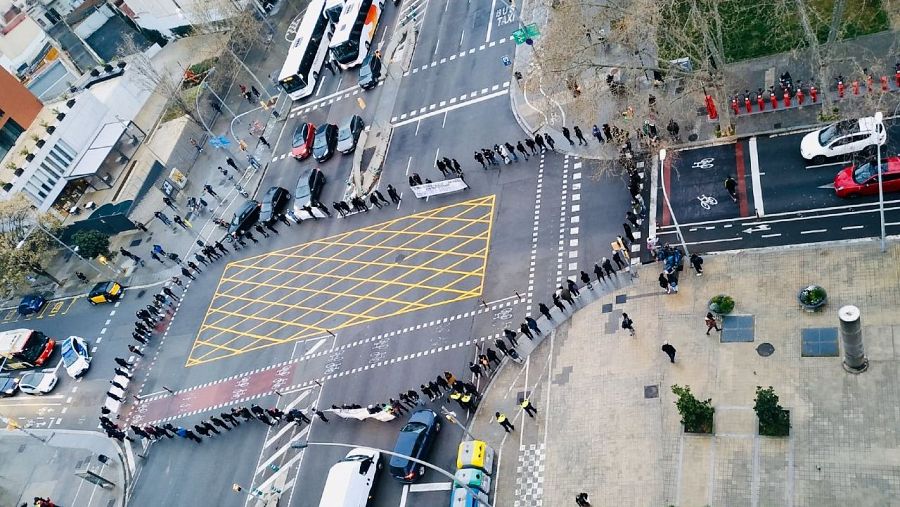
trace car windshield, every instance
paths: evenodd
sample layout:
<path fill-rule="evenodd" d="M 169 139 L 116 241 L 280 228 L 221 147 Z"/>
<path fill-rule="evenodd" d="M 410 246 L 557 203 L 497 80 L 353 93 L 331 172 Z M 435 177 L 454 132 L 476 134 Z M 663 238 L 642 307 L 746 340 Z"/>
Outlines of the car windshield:
<path fill-rule="evenodd" d="M 867 162 L 857 166 L 853 172 L 853 179 L 858 184 L 863 184 L 871 178 L 876 175 L 876 165 L 872 162 Z M 883 162 L 880 167 L 881 173 L 884 174 L 887 169 L 887 162 Z"/>
<path fill-rule="evenodd" d="M 294 133 L 292 145 L 296 147 L 304 144 L 305 140 L 304 132 L 305 128 L 305 125 L 301 125 Z"/>
<path fill-rule="evenodd" d="M 420 432 L 426 429 L 428 427 L 424 423 L 418 422 L 408 422 L 401 430 L 401 432 Z"/>
<path fill-rule="evenodd" d="M 14 377 L 10 376 L 2 376 L 0 379 L 0 390 L 6 390 L 12 388 L 16 381 Z"/>
<path fill-rule="evenodd" d="M 47 341 L 38 336 L 36 332 L 28 341 L 26 346 L 19 355 L 24 358 L 26 358 L 32 362 L 38 359 L 43 351 Z"/>
<path fill-rule="evenodd" d="M 62 348 L 62 358 L 65 366 L 69 366 L 79 359 L 79 355 L 73 347 L 66 343 Z M 72 342 L 72 345 L 77 346 L 76 342 Z"/>
<path fill-rule="evenodd" d="M 349 120 L 346 124 L 342 125 L 338 133 L 338 140 L 341 141 L 347 140 L 351 138 L 352 134 Z"/>
<path fill-rule="evenodd" d="M 327 145 L 327 140 L 326 131 L 324 130 L 316 136 L 315 141 L 314 148 L 318 150 L 319 149 L 324 149 Z"/>
<path fill-rule="evenodd" d="M 261 210 L 261 214 L 263 215 L 267 215 L 271 214 L 273 206 L 272 202 L 268 200 L 262 203 Z"/>
<path fill-rule="evenodd" d="M 41 382 L 43 374 L 41 373 L 28 373 L 23 375 L 20 382 L 20 386 L 31 387 L 36 387 Z"/>
<path fill-rule="evenodd" d="M 838 124 L 833 124 L 820 131 L 818 138 L 820 145 L 824 146 L 840 135 L 839 131 Z"/>

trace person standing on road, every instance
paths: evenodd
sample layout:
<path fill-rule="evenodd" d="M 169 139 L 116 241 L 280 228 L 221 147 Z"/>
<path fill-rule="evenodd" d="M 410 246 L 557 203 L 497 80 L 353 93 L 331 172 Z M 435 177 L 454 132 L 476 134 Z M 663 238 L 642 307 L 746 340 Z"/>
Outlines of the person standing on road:
<path fill-rule="evenodd" d="M 544 139 L 541 135 L 542 134 L 538 134 L 534 136 L 534 141 L 540 149 L 542 154 L 546 152 L 545 140 Z"/>
<path fill-rule="evenodd" d="M 520 331 L 531 340 L 534 340 L 534 336 L 531 331 L 531 330 L 528 325 L 528 324 L 524 322 L 520 324 Z"/>
<path fill-rule="evenodd" d="M 513 347 L 517 347 L 518 345 L 516 332 L 511 330 L 505 327 L 504 331 L 504 335 L 507 340 L 511 343 Z"/>
<path fill-rule="evenodd" d="M 507 345 L 506 344 L 503 340 L 498 338 L 499 339 L 496 339 L 494 343 L 497 348 L 505 355 L 509 355 L 509 350 Z"/>
<path fill-rule="evenodd" d="M 675 347 L 671 345 L 668 341 L 664 341 L 663 345 L 661 346 L 661 350 L 666 353 L 669 358 L 671 363 L 675 363 L 675 359 L 676 351 Z"/>
<path fill-rule="evenodd" d="M 480 377 L 482 374 L 482 369 L 478 363 L 474 362 L 470 362 L 469 364 L 469 368 L 470 370 L 474 375 L 476 379 Z"/>
<path fill-rule="evenodd" d="M 725 180 L 724 185 L 730 196 L 734 202 L 738 202 L 737 189 L 737 182 L 733 177 L 729 175 Z"/>
<path fill-rule="evenodd" d="M 374 193 L 373 193 L 369 195 L 369 200 L 377 209 L 381 209 L 383 206 L 380 202 L 377 197 Z"/>
<path fill-rule="evenodd" d="M 633 326 L 633 321 L 628 315 L 628 314 L 623 312 L 623 319 L 621 325 L 623 329 L 628 330 L 631 336 L 635 336 L 635 330 Z"/>
<path fill-rule="evenodd" d="M 200 270 L 198 265 L 192 261 L 188 261 L 187 264 L 194 272 L 200 273 L 203 271 L 201 270 Z"/>
<path fill-rule="evenodd" d="M 565 314 L 566 310 L 565 306 L 562 302 L 559 297 L 556 293 L 553 293 L 552 296 L 553 300 L 553 304 L 558 308 L 559 308 L 562 313 Z"/>
<path fill-rule="evenodd" d="M 612 258 L 616 265 L 617 269 L 625 269 L 628 265 L 622 258 L 620 251 L 616 250 L 613 254 Z"/>
<path fill-rule="evenodd" d="M 495 412 L 495 416 L 496 420 L 507 433 L 514 431 L 515 427 L 510 423 L 506 415 L 500 412 Z"/>
<path fill-rule="evenodd" d="M 565 139 L 570 143 L 570 145 L 574 146 L 575 142 L 571 139 L 571 135 L 569 129 L 563 125 L 562 130 L 562 134 Z"/>
<path fill-rule="evenodd" d="M 474 155 L 474 159 L 479 163 L 481 164 L 483 169 L 486 170 L 487 168 L 485 162 L 484 156 L 479 152 L 475 151 Z"/>
<path fill-rule="evenodd" d="M 181 273 L 192 280 L 197 280 L 194 276 L 186 267 L 182 267 L 181 269 Z"/>
<path fill-rule="evenodd" d="M 342 217 L 346 217 L 346 215 L 342 207 L 337 201 L 333 202 L 332 206 L 341 216 Z"/>
<path fill-rule="evenodd" d="M 600 265 L 595 263 L 593 270 L 598 282 L 598 284 L 604 280 L 604 274 L 603 270 L 600 266 Z"/>
<path fill-rule="evenodd" d="M 171 222 L 169 218 L 163 213 L 159 211 L 155 211 L 157 212 L 154 212 L 154 216 L 165 224 L 165 225 L 170 226 Z"/>
<path fill-rule="evenodd" d="M 580 295 L 576 282 L 570 279 L 567 279 L 567 285 L 568 289 L 570 292 L 574 297 L 579 297 Z"/>
<path fill-rule="evenodd" d="M 389 202 L 383 195 L 379 190 L 375 189 L 374 191 L 373 189 L 373 194 L 377 200 L 386 205 L 390 204 Z"/>
<path fill-rule="evenodd" d="M 209 194 L 213 197 L 219 200 L 219 196 L 218 195 L 209 184 L 205 184 L 203 187 L 204 191 L 205 192 Z"/>
<path fill-rule="evenodd" d="M 229 423 L 234 427 L 235 427 L 240 424 L 240 423 L 233 413 L 229 412 L 222 412 L 220 415 L 223 420 L 228 422 Z"/>
<path fill-rule="evenodd" d="M 522 154 L 526 161 L 530 158 L 527 151 L 522 141 L 518 141 L 516 145 L 516 149 Z"/>
<path fill-rule="evenodd" d="M 251 85 L 250 89 L 253 95 L 258 99 L 259 99 L 261 95 L 259 91 L 253 86 Z"/>
<path fill-rule="evenodd" d="M 132 369 L 134 365 L 133 363 L 129 362 L 123 358 L 119 357 L 117 357 L 114 359 L 117 364 L 123 368 Z"/>
<path fill-rule="evenodd" d="M 428 397 L 430 401 L 434 401 L 435 397 L 435 395 L 431 388 L 428 385 L 424 384 L 420 384 L 420 389 L 424 395 L 425 394 Z"/>
<path fill-rule="evenodd" d="M 226 160 L 227 165 L 228 165 L 231 167 L 236 170 L 240 170 L 239 169 L 235 162 L 231 157 L 227 157 Z"/>
<path fill-rule="evenodd" d="M 500 361 L 500 359 L 496 352 L 491 348 L 487 348 L 486 351 L 486 355 L 488 359 L 491 363 L 496 363 L 499 367 Z"/>
<path fill-rule="evenodd" d="M 544 133 L 544 139 L 551 150 L 555 150 L 555 142 L 553 138 L 548 134 L 550 133 Z"/>
<path fill-rule="evenodd" d="M 514 163 L 519 161 L 519 159 L 515 152 L 515 147 L 511 144 L 509 142 L 505 142 L 503 146 L 509 154 L 513 159 Z"/>
<path fill-rule="evenodd" d="M 265 238 L 269 238 L 270 236 L 262 226 L 261 224 L 257 223 L 255 224 L 254 225 L 254 229 L 259 233 Z"/>
<path fill-rule="evenodd" d="M 576 125 L 572 127 L 576 136 L 579 141 L 579 145 L 586 145 L 588 144 L 579 126 Z"/>
<path fill-rule="evenodd" d="M 399 194 L 395 188 L 391 185 L 388 185 L 387 190 L 389 196 L 393 204 L 399 204 L 402 200 Z"/>
<path fill-rule="evenodd" d="M 174 203 L 168 196 L 164 196 L 162 199 L 165 204 L 172 209 L 178 212 L 178 208 Z"/>
<path fill-rule="evenodd" d="M 263 135 L 259 135 L 261 136 L 258 136 L 259 143 L 265 146 L 270 149 L 271 149 L 271 145 L 270 144 L 265 138 Z"/>
<path fill-rule="evenodd" d="M 525 319 L 527 325 L 531 330 L 539 335 L 543 334 L 539 327 L 538 327 L 537 323 L 535 319 L 529 316 L 526 316 Z"/>
<path fill-rule="evenodd" d="M 559 286 L 559 297 L 567 302 L 571 306 L 575 307 L 575 302 L 572 295 L 571 291 L 567 288 L 563 286 Z"/>
<path fill-rule="evenodd" d="M 316 416 L 320 418 L 323 422 L 328 423 L 329 421 L 321 410 L 319 410 L 314 407 L 312 407 L 312 411 L 314 412 Z"/>
<path fill-rule="evenodd" d="M 210 420 L 213 424 L 226 430 L 231 430 L 231 426 L 230 428 L 221 418 L 214 416 L 210 416 Z"/>
<path fill-rule="evenodd" d="M 623 222 L 622 226 L 625 233 L 625 237 L 632 243 L 634 243 L 635 239 L 631 226 L 626 222 Z"/>
<path fill-rule="evenodd" d="M 550 309 L 543 302 L 539 303 L 539 309 L 540 313 L 544 315 L 549 321 L 553 321 L 553 319 L 550 313 Z"/>
<path fill-rule="evenodd" d="M 133 344 L 129 344 L 127 347 L 129 351 L 141 357 L 145 356 L 144 355 L 139 348 L 135 347 Z"/>
<path fill-rule="evenodd" d="M 534 140 L 530 138 L 526 138 L 524 142 L 525 142 L 525 144 L 529 149 L 531 153 L 531 155 L 536 155 L 537 153 L 536 148 L 536 144 Z"/>
<path fill-rule="evenodd" d="M 602 130 L 607 143 L 613 142 L 613 138 L 610 125 L 608 124 L 603 124 L 602 126 Z"/>
<path fill-rule="evenodd" d="M 580 270 L 580 278 L 581 282 L 585 284 L 589 290 L 593 290 L 592 284 L 591 281 L 590 276 L 589 274 L 582 270 L 581 272 Z"/>

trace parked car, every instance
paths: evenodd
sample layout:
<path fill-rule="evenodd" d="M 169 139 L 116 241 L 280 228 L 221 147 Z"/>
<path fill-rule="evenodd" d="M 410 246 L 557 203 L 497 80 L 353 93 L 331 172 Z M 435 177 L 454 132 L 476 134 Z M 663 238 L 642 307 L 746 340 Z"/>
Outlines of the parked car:
<path fill-rule="evenodd" d="M 282 187 L 276 186 L 272 186 L 266 193 L 263 198 L 259 218 L 260 223 L 271 223 L 277 220 L 277 215 L 282 213 L 291 197 L 290 193 Z"/>
<path fill-rule="evenodd" d="M 69 375 L 74 379 L 84 374 L 89 368 L 92 359 L 87 341 L 80 337 L 76 336 L 71 336 L 62 342 L 61 347 L 61 353 L 64 367 Z"/>
<path fill-rule="evenodd" d="M 308 157 L 311 153 L 316 131 L 315 125 L 311 123 L 302 123 L 297 126 L 292 137 L 292 144 L 291 155 L 297 159 L 302 160 Z"/>
<path fill-rule="evenodd" d="M 366 89 L 374 88 L 378 83 L 381 75 L 382 65 L 381 59 L 373 53 L 370 53 L 362 62 L 359 72 L 358 83 L 361 88 Z"/>
<path fill-rule="evenodd" d="M 21 301 L 17 308 L 18 313 L 23 316 L 39 313 L 46 303 L 46 299 L 42 296 L 37 294 L 26 295 Z"/>
<path fill-rule="evenodd" d="M 87 297 L 89 302 L 93 305 L 118 301 L 124 294 L 124 287 L 116 281 L 105 281 L 98 283 L 92 288 Z"/>
<path fill-rule="evenodd" d="M 14 395 L 18 389 L 19 383 L 19 377 L 10 373 L 0 374 L 0 397 L 6 397 Z"/>
<path fill-rule="evenodd" d="M 355 150 L 361 133 L 365 127 L 364 122 L 359 115 L 353 115 L 343 121 L 339 127 L 338 136 L 337 150 L 344 154 L 352 152 Z"/>
<path fill-rule="evenodd" d="M 313 147 L 313 155 L 316 160 L 323 163 L 332 157 L 336 149 L 337 141 L 337 127 L 332 124 L 325 124 L 319 126 L 316 130 L 315 140 Z"/>
<path fill-rule="evenodd" d="M 877 165 L 875 159 L 873 158 L 862 163 L 849 166 L 840 171 L 834 178 L 834 189 L 838 197 L 852 197 L 864 195 L 877 195 L 879 190 Z M 900 156 L 883 158 L 880 165 L 883 192 L 895 192 L 900 191 Z"/>
<path fill-rule="evenodd" d="M 862 151 L 867 154 L 874 154 L 876 145 L 883 145 L 886 141 L 887 135 L 883 124 L 876 122 L 875 117 L 866 117 L 856 120 L 846 120 L 834 123 L 826 127 L 808 134 L 801 139 L 800 151 L 803 158 L 817 164 L 823 163 L 827 158 L 844 156 Z"/>
<path fill-rule="evenodd" d="M 293 204 L 294 213 L 300 216 L 303 206 L 312 206 L 313 202 L 319 201 L 322 190 L 327 180 L 321 170 L 317 168 L 314 168 L 303 172 L 298 180 L 294 195 L 294 206 Z"/>
<path fill-rule="evenodd" d="M 319 507 L 365 507 L 372 498 L 373 488 L 377 473 L 381 469 L 380 452 L 369 448 L 360 447 L 352 449 L 345 457 L 330 469 L 319 503 Z"/>
<path fill-rule="evenodd" d="M 434 411 L 429 409 L 421 409 L 412 413 L 407 423 L 401 429 L 396 443 L 393 452 L 422 460 L 425 459 L 441 427 L 440 419 Z M 392 456 L 389 465 L 391 475 L 402 483 L 412 483 L 421 477 L 425 471 L 425 467 L 408 459 L 397 456 Z"/>
<path fill-rule="evenodd" d="M 229 233 L 247 232 L 252 226 L 256 224 L 260 216 L 260 203 L 255 200 L 247 200 L 235 213 L 229 229 Z"/>
<path fill-rule="evenodd" d="M 23 374 L 19 382 L 19 389 L 24 393 L 32 395 L 41 395 L 50 393 L 58 382 L 58 377 L 55 372 L 30 372 Z"/>

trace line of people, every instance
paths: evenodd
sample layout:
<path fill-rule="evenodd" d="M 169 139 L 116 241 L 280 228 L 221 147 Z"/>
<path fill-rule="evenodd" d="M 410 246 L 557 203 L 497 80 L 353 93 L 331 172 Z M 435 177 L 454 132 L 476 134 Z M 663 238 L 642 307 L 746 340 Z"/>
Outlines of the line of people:
<path fill-rule="evenodd" d="M 519 161 L 519 157 L 516 152 L 520 153 L 525 160 L 529 160 L 529 156 L 534 156 L 538 154 L 538 149 L 542 154 L 546 152 L 548 148 L 551 150 L 555 149 L 555 140 L 547 133 L 542 134 L 537 134 L 532 138 L 517 141 L 515 145 L 509 142 L 505 142 L 496 144 L 491 148 L 483 148 L 474 152 L 474 158 L 485 170 L 490 166 L 499 166 L 498 156 L 506 165 Z"/>

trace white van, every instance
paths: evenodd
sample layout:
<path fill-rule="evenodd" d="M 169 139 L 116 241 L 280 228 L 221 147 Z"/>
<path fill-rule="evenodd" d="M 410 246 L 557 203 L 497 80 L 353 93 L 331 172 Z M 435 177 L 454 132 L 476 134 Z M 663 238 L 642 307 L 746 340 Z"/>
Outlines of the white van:
<path fill-rule="evenodd" d="M 372 496 L 372 491 L 377 471 L 383 466 L 380 462 L 380 453 L 375 450 L 361 447 L 352 450 L 340 461 L 330 469 L 320 501 L 320 507 L 365 507 Z"/>

